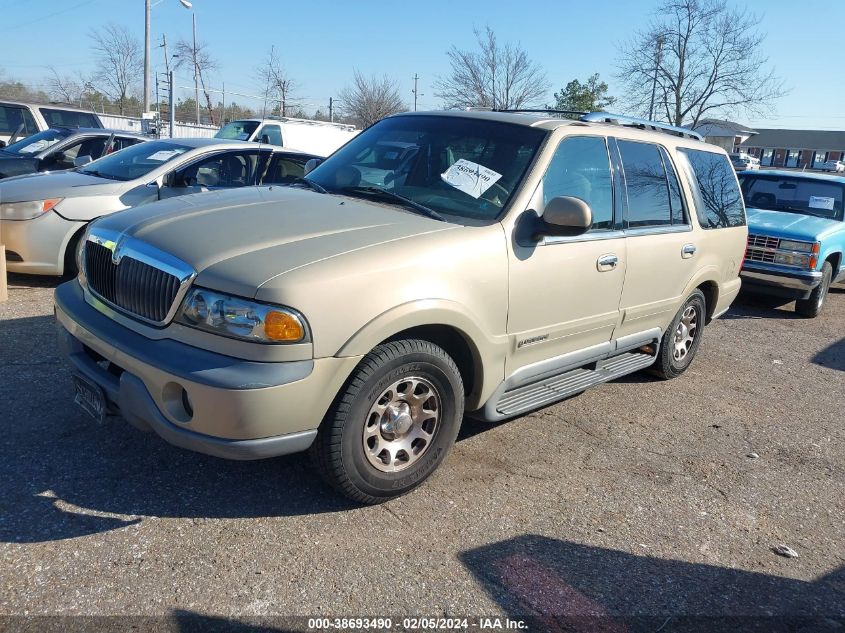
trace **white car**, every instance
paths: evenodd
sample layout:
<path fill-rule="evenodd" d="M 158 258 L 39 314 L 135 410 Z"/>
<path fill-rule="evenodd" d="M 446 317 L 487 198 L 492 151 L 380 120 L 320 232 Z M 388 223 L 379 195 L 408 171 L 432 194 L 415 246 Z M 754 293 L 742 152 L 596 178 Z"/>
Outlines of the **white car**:
<path fill-rule="evenodd" d="M 138 144 L 108 155 L 74 170 L 16 176 L 0 181 L 0 233 L 3 237 L 7 270 L 12 272 L 61 276 L 76 273 L 76 246 L 88 223 L 100 217 L 161 199 L 188 194 L 259 184 L 292 184 L 303 176 L 306 162 L 318 156 L 274 147 L 241 142 L 203 138 L 156 140 Z"/>
<path fill-rule="evenodd" d="M 828 171 L 836 173 L 841 173 L 845 172 L 845 162 L 838 160 L 828 160 L 822 165 L 821 170 Z"/>

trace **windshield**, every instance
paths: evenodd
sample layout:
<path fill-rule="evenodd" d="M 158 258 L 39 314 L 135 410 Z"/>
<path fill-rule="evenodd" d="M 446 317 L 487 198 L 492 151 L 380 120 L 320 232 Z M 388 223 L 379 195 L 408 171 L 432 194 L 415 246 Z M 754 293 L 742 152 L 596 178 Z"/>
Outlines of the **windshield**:
<path fill-rule="evenodd" d="M 79 172 L 116 180 L 127 181 L 142 177 L 155 169 L 192 149 L 191 147 L 168 141 L 150 141 L 134 145 L 94 161 L 82 168 Z"/>
<path fill-rule="evenodd" d="M 255 121 L 232 121 L 219 130 L 214 138 L 234 140 L 248 140 L 259 126 L 259 122 Z"/>
<path fill-rule="evenodd" d="M 382 120 L 354 138 L 309 174 L 308 178 L 332 193 L 354 194 L 366 188 L 377 188 L 403 197 L 438 213 L 480 220 L 494 220 L 499 216 L 518 187 L 547 132 L 528 126 L 487 120 L 439 116 L 399 116 Z"/>
<path fill-rule="evenodd" d="M 753 208 L 788 212 L 841 220 L 843 216 L 843 199 L 845 199 L 845 185 L 827 180 L 770 175 L 744 175 L 740 178 L 746 205 Z"/>
<path fill-rule="evenodd" d="M 97 116 L 93 113 L 41 107 L 39 109 L 41 113 L 48 125 L 57 127 L 64 126 L 74 128 L 101 128 L 102 126 Z"/>
<path fill-rule="evenodd" d="M 6 147 L 4 151 L 20 155 L 31 156 L 42 152 L 72 134 L 67 130 L 63 130 L 49 129 L 30 136 Z"/>

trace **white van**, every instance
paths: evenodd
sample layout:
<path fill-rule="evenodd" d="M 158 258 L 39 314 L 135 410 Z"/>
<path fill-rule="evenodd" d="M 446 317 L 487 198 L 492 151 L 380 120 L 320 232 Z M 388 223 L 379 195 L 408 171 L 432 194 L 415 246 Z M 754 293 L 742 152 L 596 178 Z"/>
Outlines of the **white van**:
<path fill-rule="evenodd" d="M 240 119 L 228 123 L 214 136 L 217 138 L 244 141 L 253 141 L 280 146 L 322 156 L 328 156 L 360 132 L 352 125 L 286 117 L 280 117 L 263 119 Z"/>

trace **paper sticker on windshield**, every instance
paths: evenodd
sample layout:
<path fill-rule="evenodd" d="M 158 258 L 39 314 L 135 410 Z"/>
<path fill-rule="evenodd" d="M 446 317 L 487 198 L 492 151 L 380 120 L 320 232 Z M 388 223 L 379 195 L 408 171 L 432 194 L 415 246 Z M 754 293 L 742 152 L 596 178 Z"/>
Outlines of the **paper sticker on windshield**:
<path fill-rule="evenodd" d="M 48 144 L 46 140 L 43 139 L 32 143 L 26 146 L 20 150 L 19 149 L 20 153 L 34 153 L 39 152 L 46 148 Z"/>
<path fill-rule="evenodd" d="M 809 201 L 809 208 L 827 210 L 834 210 L 835 199 L 831 197 L 810 196 Z"/>
<path fill-rule="evenodd" d="M 238 135 L 237 140 L 245 141 L 248 140 L 249 136 L 249 134 L 247 133 L 242 133 Z"/>
<path fill-rule="evenodd" d="M 481 165 L 465 159 L 459 159 L 445 172 L 440 176 L 445 182 L 459 190 L 477 199 L 488 189 L 500 179 L 503 175 Z"/>
<path fill-rule="evenodd" d="M 173 150 L 162 150 L 158 151 L 147 157 L 148 160 L 154 161 L 163 162 L 167 161 L 171 159 L 175 156 L 181 154 L 186 150 L 180 149 L 175 149 Z"/>

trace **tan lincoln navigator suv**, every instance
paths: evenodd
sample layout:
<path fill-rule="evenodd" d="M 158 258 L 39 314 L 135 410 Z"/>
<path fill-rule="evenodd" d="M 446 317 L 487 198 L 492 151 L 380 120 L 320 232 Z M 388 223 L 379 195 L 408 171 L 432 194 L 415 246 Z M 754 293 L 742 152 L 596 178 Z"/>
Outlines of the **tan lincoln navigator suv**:
<path fill-rule="evenodd" d="M 579 120 L 505 112 L 438 112 L 395 115 L 362 132 L 294 185 L 247 188 L 174 198 L 105 217 L 89 226 L 79 254 L 80 276 L 56 290 L 56 312 L 63 344 L 75 368 L 76 401 L 97 418 L 113 412 L 181 447 L 231 459 L 263 458 L 311 449 L 319 470 L 339 491 L 361 502 L 376 503 L 410 491 L 445 459 L 465 414 L 490 421 L 513 417 L 648 366 L 664 379 L 681 375 L 695 357 L 706 323 L 726 311 L 741 287 L 738 275 L 746 243 L 745 212 L 735 173 L 725 151 L 702 142 L 687 130 L 604 113 L 587 114 Z"/>

